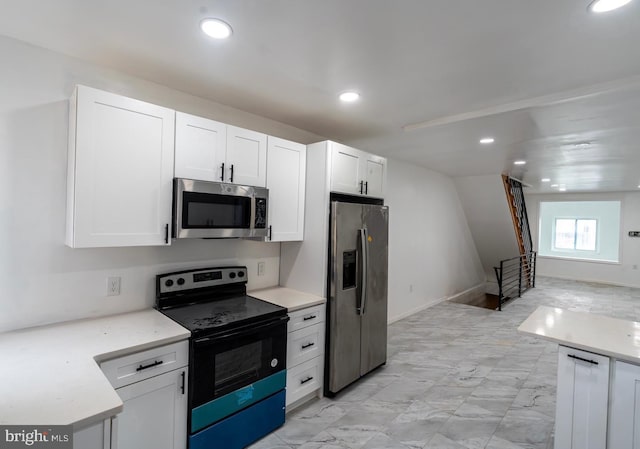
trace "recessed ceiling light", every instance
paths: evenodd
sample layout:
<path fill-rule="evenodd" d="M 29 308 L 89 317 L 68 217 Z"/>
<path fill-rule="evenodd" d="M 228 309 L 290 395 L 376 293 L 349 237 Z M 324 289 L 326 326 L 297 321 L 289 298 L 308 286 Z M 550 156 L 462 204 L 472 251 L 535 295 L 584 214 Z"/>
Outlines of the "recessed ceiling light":
<path fill-rule="evenodd" d="M 560 186 L 559 191 L 563 192 L 566 191 L 566 187 L 561 187 Z"/>
<path fill-rule="evenodd" d="M 339 95 L 339 99 L 344 102 L 354 102 L 360 99 L 360 94 L 356 92 L 352 91 L 346 91 L 348 92 L 344 92 Z"/>
<path fill-rule="evenodd" d="M 551 187 L 554 188 L 558 187 L 558 184 L 552 184 Z"/>
<path fill-rule="evenodd" d="M 203 20 L 200 25 L 203 32 L 212 38 L 217 39 L 225 39 L 231 36 L 232 32 L 231 26 L 227 23 L 219 19 L 208 18 Z"/>
<path fill-rule="evenodd" d="M 514 161 L 514 164 L 517 165 L 525 165 L 526 163 L 526 161 L 522 160 L 521 160 Z"/>
<path fill-rule="evenodd" d="M 479 143 L 485 145 L 491 144 L 495 142 L 495 139 L 491 137 L 488 137 L 480 139 Z"/>
<path fill-rule="evenodd" d="M 541 182 L 546 183 L 550 182 L 551 181 L 550 178 L 543 178 L 542 177 Z"/>
<path fill-rule="evenodd" d="M 631 2 L 633 0 L 594 0 L 589 6 L 589 10 L 593 12 L 599 13 L 611 11 L 619 8 Z"/>

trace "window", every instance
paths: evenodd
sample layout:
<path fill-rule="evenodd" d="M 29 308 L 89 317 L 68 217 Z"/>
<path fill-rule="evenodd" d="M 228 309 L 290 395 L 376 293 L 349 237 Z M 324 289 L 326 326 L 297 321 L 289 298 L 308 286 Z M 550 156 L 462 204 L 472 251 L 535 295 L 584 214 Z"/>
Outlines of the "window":
<path fill-rule="evenodd" d="M 541 201 L 540 208 L 538 242 L 538 252 L 540 256 L 587 260 L 594 261 L 619 262 L 619 253 L 621 233 L 620 224 L 621 201 Z"/>
<path fill-rule="evenodd" d="M 591 219 L 568 219 L 564 218 L 555 220 L 555 226 L 554 247 L 557 249 L 581 250 L 588 251 L 595 251 L 597 238 L 597 220 Z"/>

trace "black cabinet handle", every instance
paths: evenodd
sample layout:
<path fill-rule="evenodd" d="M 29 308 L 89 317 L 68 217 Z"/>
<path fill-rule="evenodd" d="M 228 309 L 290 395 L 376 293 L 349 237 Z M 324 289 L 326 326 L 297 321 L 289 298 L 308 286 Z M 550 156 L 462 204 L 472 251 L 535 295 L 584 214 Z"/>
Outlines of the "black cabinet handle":
<path fill-rule="evenodd" d="M 169 244 L 169 224 L 165 224 L 165 244 Z"/>
<path fill-rule="evenodd" d="M 311 342 L 301 346 L 301 349 L 304 349 L 314 346 L 315 343 Z"/>
<path fill-rule="evenodd" d="M 317 318 L 317 316 L 315 315 L 309 315 L 311 316 L 307 316 L 303 318 L 303 321 L 306 321 Z"/>
<path fill-rule="evenodd" d="M 365 194 L 368 194 L 368 182 L 365 182 Z"/>
<path fill-rule="evenodd" d="M 272 225 L 269 225 L 268 230 L 268 238 L 271 242 L 272 238 Z"/>
<path fill-rule="evenodd" d="M 224 175 L 225 169 L 225 165 L 223 162 L 221 165 L 221 175 L 220 180 L 224 182 Z"/>
<path fill-rule="evenodd" d="M 361 180 L 360 183 L 360 194 L 363 194 L 363 189 L 364 181 Z"/>
<path fill-rule="evenodd" d="M 234 166 L 235 165 L 231 164 L 231 169 L 230 169 L 231 171 L 230 182 L 233 183 L 234 171 Z"/>
<path fill-rule="evenodd" d="M 185 392 L 185 371 L 182 371 L 181 376 L 181 392 L 184 396 Z"/>
<path fill-rule="evenodd" d="M 568 357 L 571 358 L 585 362 L 596 365 L 600 364 L 596 361 L 579 357 L 572 354 L 568 354 Z"/>
<path fill-rule="evenodd" d="M 153 363 L 145 366 L 141 365 L 135 370 L 137 371 L 141 371 L 147 369 L 163 364 L 163 361 L 161 360 L 157 361 L 156 361 Z"/>
<path fill-rule="evenodd" d="M 300 383 L 301 385 L 306 383 L 314 379 L 312 378 L 314 377 L 310 376 L 305 379 L 300 381 Z"/>

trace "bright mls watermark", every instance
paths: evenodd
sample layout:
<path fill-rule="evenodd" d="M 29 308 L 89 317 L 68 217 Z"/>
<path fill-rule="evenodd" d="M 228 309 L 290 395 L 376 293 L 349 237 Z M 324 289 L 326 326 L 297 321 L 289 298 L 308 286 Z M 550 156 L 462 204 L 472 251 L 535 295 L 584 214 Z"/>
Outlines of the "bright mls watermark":
<path fill-rule="evenodd" d="M 6 426 L 2 425 L 0 428 L 0 449 L 10 449 L 27 448 L 38 449 L 42 448 L 69 449 L 73 448 L 73 426 Z"/>

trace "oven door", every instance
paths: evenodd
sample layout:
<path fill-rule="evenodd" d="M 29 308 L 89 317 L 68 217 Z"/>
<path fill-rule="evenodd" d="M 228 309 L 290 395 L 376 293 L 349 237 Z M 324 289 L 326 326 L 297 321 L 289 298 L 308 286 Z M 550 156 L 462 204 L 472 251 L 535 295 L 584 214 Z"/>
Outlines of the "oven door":
<path fill-rule="evenodd" d="M 175 178 L 174 183 L 173 224 L 174 238 L 219 238 L 258 237 L 267 235 L 266 214 L 268 194 L 267 189 L 221 183 Z"/>
<path fill-rule="evenodd" d="M 191 408 L 194 408 L 286 369 L 287 315 L 268 321 L 248 326 L 215 336 L 193 340 L 192 352 L 192 382 L 190 386 Z"/>

